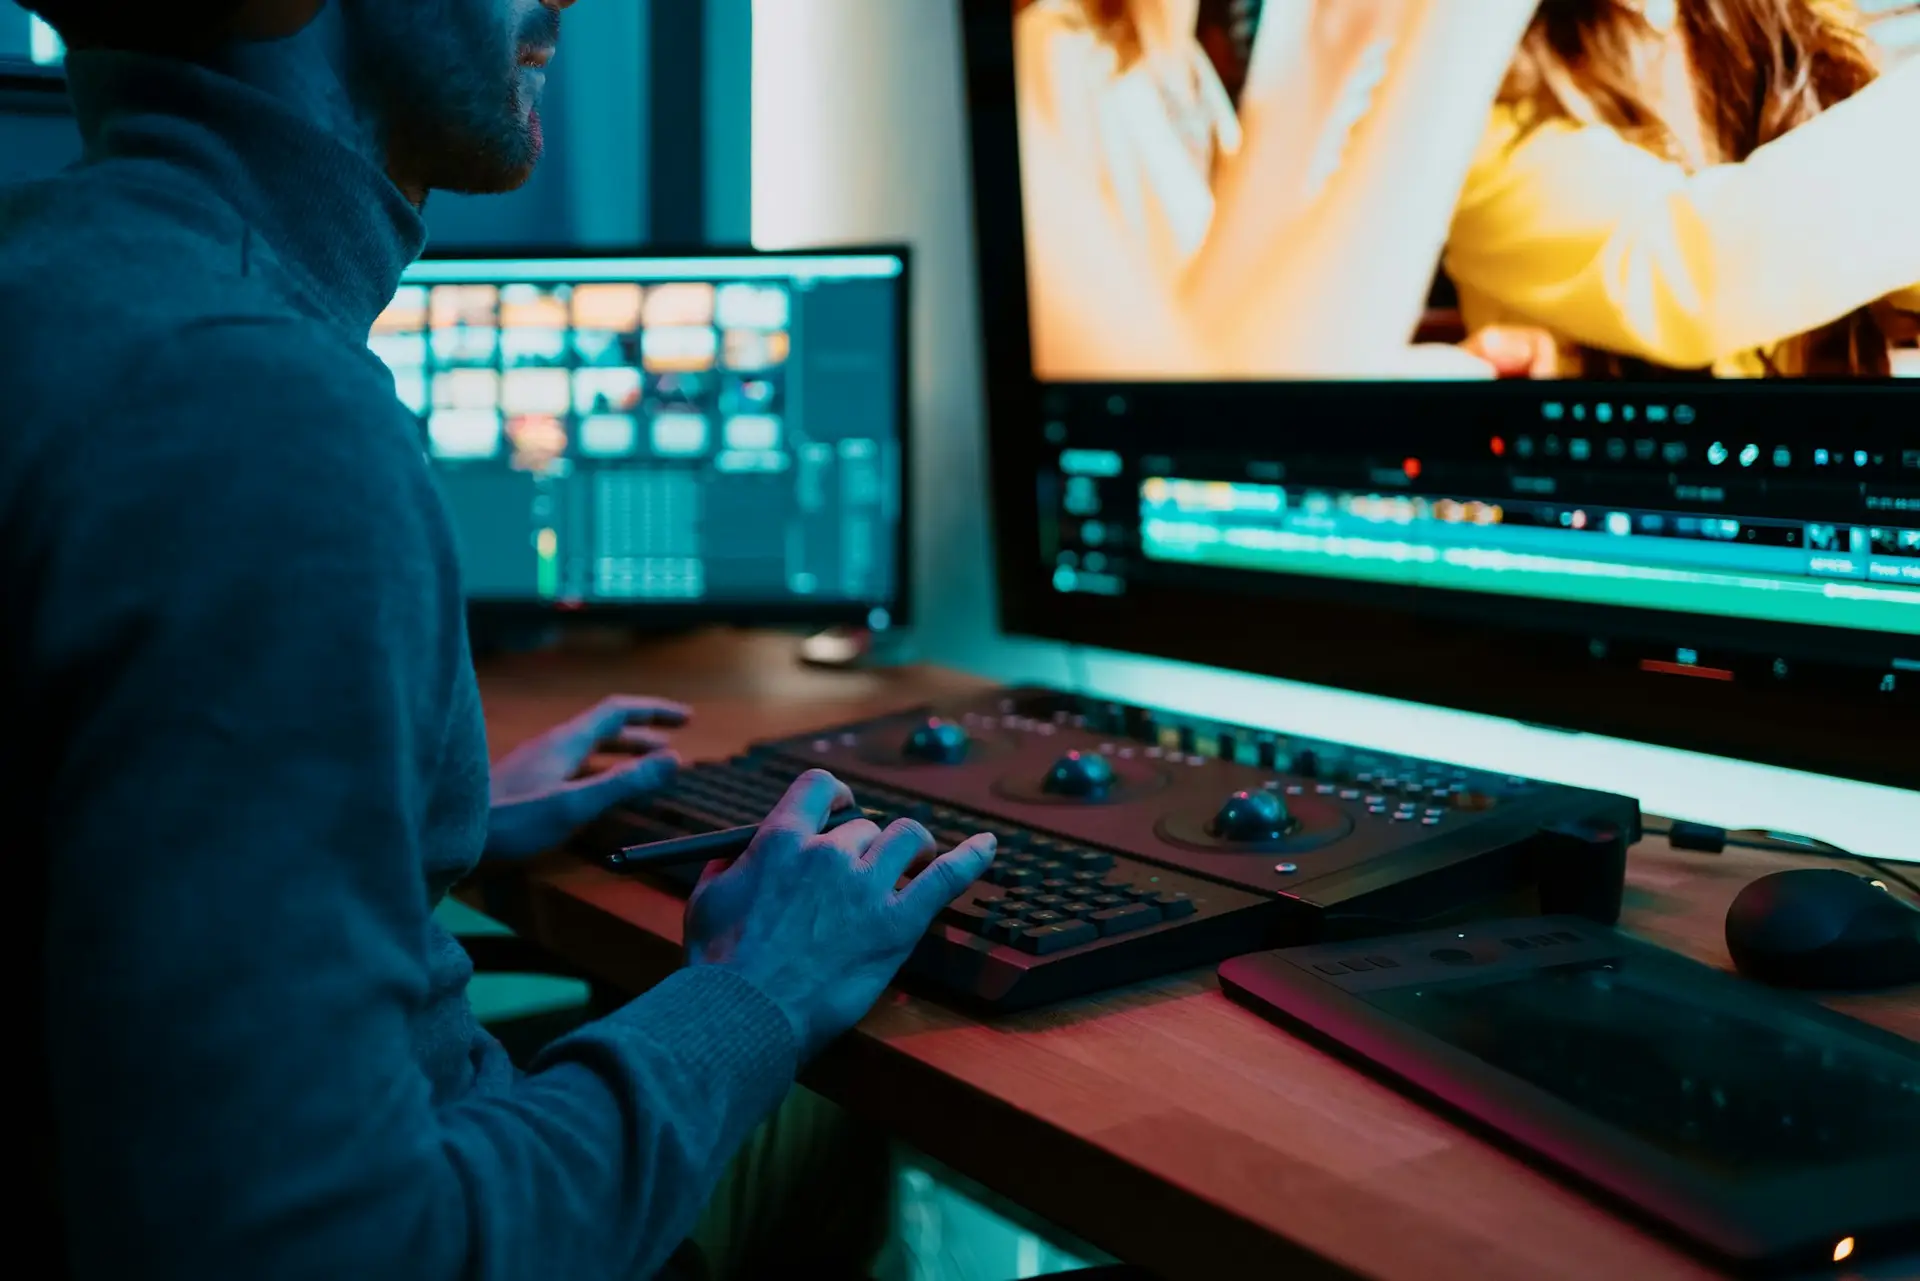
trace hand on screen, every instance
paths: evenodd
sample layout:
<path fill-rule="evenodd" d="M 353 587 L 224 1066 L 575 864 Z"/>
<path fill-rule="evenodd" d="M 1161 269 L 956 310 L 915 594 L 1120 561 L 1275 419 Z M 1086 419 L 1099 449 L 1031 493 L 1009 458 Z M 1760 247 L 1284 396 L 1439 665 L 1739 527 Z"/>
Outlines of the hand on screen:
<path fill-rule="evenodd" d="M 524 858 L 556 846 L 578 829 L 614 806 L 644 800 L 671 785 L 680 764 L 661 729 L 685 724 L 691 714 L 685 706 L 665 700 L 618 695 L 520 745 L 496 763 L 491 773 L 492 802 L 486 851 L 487 857 Z M 635 758 L 605 771 L 583 778 L 577 776 L 589 758 L 598 752 L 623 753 Z"/>
<path fill-rule="evenodd" d="M 803 1062 L 866 1014 L 940 911 L 988 870 L 997 849 L 992 835 L 978 835 L 938 856 L 908 881 L 902 878 L 934 848 L 931 836 L 918 824 L 904 819 L 883 830 L 859 819 L 821 834 L 830 815 L 855 803 L 847 787 L 825 772 L 811 771 L 799 778 L 763 823 L 753 844 L 738 859 L 710 864 L 690 900 L 685 931 L 690 964 L 728 964 L 774 1001 L 793 1025 Z"/>
<path fill-rule="evenodd" d="M 1485 361 L 1500 379 L 1549 379 L 1558 375 L 1560 354 L 1557 339 L 1546 330 L 1520 326 L 1488 326 L 1475 332 L 1461 345 L 1461 349 Z"/>

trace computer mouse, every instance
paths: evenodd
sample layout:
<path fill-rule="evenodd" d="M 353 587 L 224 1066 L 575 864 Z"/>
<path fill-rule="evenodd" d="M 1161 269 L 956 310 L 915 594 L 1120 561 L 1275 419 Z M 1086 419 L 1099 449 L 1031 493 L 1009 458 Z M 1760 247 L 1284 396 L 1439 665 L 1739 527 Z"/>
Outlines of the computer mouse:
<path fill-rule="evenodd" d="M 1804 868 L 1768 874 L 1741 889 L 1726 917 L 1726 943 L 1736 967 L 1743 975 L 1775 986 L 1845 990 L 1864 990 L 1920 982 L 1920 910 L 1863 876 L 1838 868 Z"/>

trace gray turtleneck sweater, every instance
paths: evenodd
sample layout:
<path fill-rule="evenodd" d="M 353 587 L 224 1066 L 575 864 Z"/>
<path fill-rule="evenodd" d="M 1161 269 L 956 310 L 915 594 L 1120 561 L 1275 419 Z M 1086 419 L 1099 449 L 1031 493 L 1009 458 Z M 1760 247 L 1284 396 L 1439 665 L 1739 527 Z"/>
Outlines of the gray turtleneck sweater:
<path fill-rule="evenodd" d="M 424 237 L 418 213 L 379 170 L 269 97 L 202 68 L 123 55 L 79 54 L 69 66 L 87 157 L 70 172 L 0 193 L 0 805 L 35 1007 L 23 1019 L 39 1081 L 23 1105 L 54 1196 L 31 1233 L 64 1249 L 72 1275 L 121 1278 L 624 1277 L 651 1272 L 683 1238 L 728 1155 L 789 1088 L 797 1054 L 787 1021 L 761 992 L 723 967 L 683 972 L 611 1017 L 557 1043 L 523 1076 L 471 1017 L 466 955 L 431 919 L 434 905 L 479 859 L 488 823 L 488 762 L 452 544 L 418 433 L 365 339 Z"/>

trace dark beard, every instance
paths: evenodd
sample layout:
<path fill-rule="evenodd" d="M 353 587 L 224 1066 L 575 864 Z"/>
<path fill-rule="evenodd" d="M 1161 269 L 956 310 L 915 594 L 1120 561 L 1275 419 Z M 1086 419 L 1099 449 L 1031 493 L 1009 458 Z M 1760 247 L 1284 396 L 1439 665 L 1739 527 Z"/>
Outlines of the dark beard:
<path fill-rule="evenodd" d="M 389 169 L 403 187 L 470 194 L 493 194 L 517 189 L 527 181 L 540 155 L 542 139 L 538 119 L 526 99 L 517 55 L 524 45 L 552 45 L 558 38 L 559 14 L 544 7 L 536 8 L 518 32 L 507 30 L 493 15 L 486 0 L 343 0 L 356 59 L 356 98 L 376 105 L 386 134 Z"/>

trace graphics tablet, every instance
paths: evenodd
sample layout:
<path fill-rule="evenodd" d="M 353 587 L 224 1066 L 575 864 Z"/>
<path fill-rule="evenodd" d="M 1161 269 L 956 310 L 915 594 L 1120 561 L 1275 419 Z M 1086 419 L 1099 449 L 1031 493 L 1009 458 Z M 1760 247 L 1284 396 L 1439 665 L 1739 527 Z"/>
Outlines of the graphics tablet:
<path fill-rule="evenodd" d="M 1603 1194 L 1716 1261 L 1746 1274 L 1828 1267 L 1920 1250 L 1920 1046 L 1794 995 L 1778 993 L 1577 918 L 1528 918 L 1395 937 L 1267 952 L 1228 961 L 1219 971 L 1224 990 L 1236 1000 L 1331 1047 Z"/>

